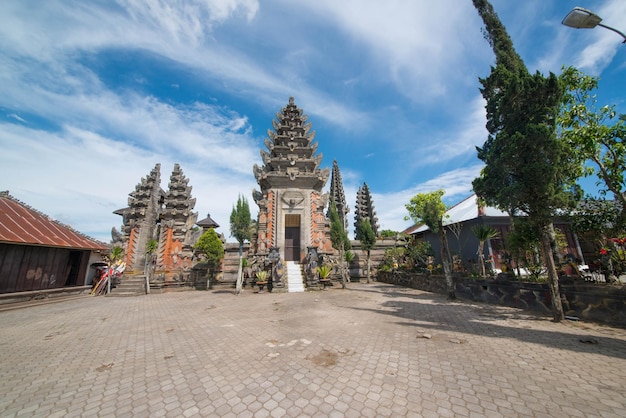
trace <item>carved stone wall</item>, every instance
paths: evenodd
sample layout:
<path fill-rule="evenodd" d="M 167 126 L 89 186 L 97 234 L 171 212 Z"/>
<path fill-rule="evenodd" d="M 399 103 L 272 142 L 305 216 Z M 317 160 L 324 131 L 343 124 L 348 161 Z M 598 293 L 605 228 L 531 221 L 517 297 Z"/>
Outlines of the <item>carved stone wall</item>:
<path fill-rule="evenodd" d="M 158 242 L 157 263 L 156 268 L 157 272 L 165 273 L 165 279 L 171 271 L 187 271 L 193 266 L 193 251 L 191 239 L 193 226 L 197 220 L 197 213 L 193 212 L 196 200 L 191 197 L 192 187 L 187 185 L 189 181 L 185 176 L 179 165 L 175 164 L 174 169 L 171 175 L 168 189 L 161 212 L 161 222 Z"/>
<path fill-rule="evenodd" d="M 191 188 L 179 165 L 175 164 L 170 180 L 167 193 L 160 188 L 160 164 L 156 164 L 155 168 L 137 184 L 135 190 L 129 194 L 128 207 L 114 212 L 124 217 L 121 232 L 113 239 L 122 240 L 125 253 L 126 274 L 149 274 L 151 278 L 157 277 L 160 281 L 172 278 L 181 279 L 191 267 L 193 262 L 193 227 L 197 219 L 197 213 L 193 212 L 196 200 L 191 197 Z M 156 255 L 146 263 L 146 254 L 150 240 L 156 240 L 157 244 Z"/>
<path fill-rule="evenodd" d="M 128 208 L 115 212 L 123 215 L 123 221 L 122 232 L 124 235 L 126 270 L 129 274 L 144 272 L 145 258 L 145 249 L 149 241 L 154 238 L 156 224 L 158 220 L 161 199 L 160 178 L 160 164 L 156 164 L 155 168 L 144 178 L 137 185 L 134 191 L 129 194 L 128 203 Z"/>
<path fill-rule="evenodd" d="M 589 284 L 579 279 L 567 279 L 561 281 L 560 287 L 565 315 L 576 318 L 615 325 L 622 327 L 626 326 L 626 285 L 607 285 Z M 515 280 L 478 280 L 470 278 L 455 277 L 456 293 L 457 297 L 469 300 L 492 304 L 525 309 L 542 313 L 547 315 L 551 313 L 551 299 L 548 284 L 528 283 Z M 382 271 L 378 276 L 378 281 L 422 290 L 447 295 L 445 280 L 443 276 L 428 275 L 400 272 L 391 273 Z"/>

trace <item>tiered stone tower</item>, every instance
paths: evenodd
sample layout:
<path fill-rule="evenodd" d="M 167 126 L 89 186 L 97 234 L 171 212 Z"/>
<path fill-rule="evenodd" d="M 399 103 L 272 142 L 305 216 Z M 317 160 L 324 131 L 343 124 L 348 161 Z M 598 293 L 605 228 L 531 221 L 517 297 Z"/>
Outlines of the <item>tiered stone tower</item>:
<path fill-rule="evenodd" d="M 348 228 L 347 215 L 349 208 L 346 203 L 342 180 L 339 168 L 336 160 L 334 160 L 332 170 L 330 190 L 330 199 L 335 203 L 338 215 L 346 232 Z"/>
<path fill-rule="evenodd" d="M 137 184 L 135 190 L 129 194 L 128 207 L 114 212 L 124 217 L 122 230 L 125 254 L 126 273 L 133 274 L 139 274 L 144 272 L 146 254 L 145 250 L 149 241 L 155 237 L 155 226 L 158 221 L 160 209 L 164 194 L 160 187 L 160 164 L 156 164 L 155 168 Z"/>
<path fill-rule="evenodd" d="M 155 168 L 136 186 L 135 191 L 130 193 L 128 201 L 129 207 L 113 212 L 123 217 L 121 236 L 125 253 L 126 268 L 125 275 L 146 274 L 146 253 L 149 241 L 157 240 L 156 257 L 148 262 L 152 280 L 155 273 L 159 280 L 167 281 L 175 276 L 177 280 L 182 279 L 183 273 L 191 268 L 193 255 L 192 242 L 192 228 L 197 219 L 197 213 L 192 212 L 196 201 L 191 196 L 191 188 L 179 165 L 175 164 L 170 180 L 167 194 L 160 186 L 160 164 L 156 164 Z"/>
<path fill-rule="evenodd" d="M 276 115 L 277 119 L 272 121 L 274 130 L 268 130 L 268 138 L 264 141 L 268 151 L 261 150 L 263 166 L 254 165 L 254 175 L 262 191 L 253 191 L 253 197 L 259 207 L 258 232 L 255 251 L 257 255 L 264 255 L 269 253 L 270 248 L 277 247 L 282 260 L 301 262 L 304 258 L 308 247 L 315 246 L 320 252 L 332 252 L 332 247 L 329 235 L 329 226 L 324 212 L 328 199 L 328 194 L 322 194 L 322 190 L 326 183 L 330 173 L 328 168 L 320 169 L 322 154 L 316 155 L 317 143 L 313 143 L 315 134 L 311 129 L 311 123 L 306 123 L 307 117 L 295 104 L 292 96 L 288 104 Z"/>
<path fill-rule="evenodd" d="M 157 271 L 169 272 L 189 269 L 192 265 L 193 251 L 191 240 L 192 234 L 192 228 L 196 221 L 198 214 L 193 212 L 196 201 L 191 195 L 192 186 L 188 186 L 189 180 L 185 176 L 179 165 L 175 164 L 171 177 L 160 218 L 161 222 L 159 237 L 157 264 Z"/>
<path fill-rule="evenodd" d="M 365 182 L 362 187 L 360 187 L 357 193 L 357 199 L 355 211 L 355 221 L 354 225 L 355 229 L 355 239 L 360 239 L 358 235 L 358 226 L 362 219 L 369 219 L 372 229 L 377 236 L 378 234 L 379 226 L 372 198 L 368 187 Z"/>

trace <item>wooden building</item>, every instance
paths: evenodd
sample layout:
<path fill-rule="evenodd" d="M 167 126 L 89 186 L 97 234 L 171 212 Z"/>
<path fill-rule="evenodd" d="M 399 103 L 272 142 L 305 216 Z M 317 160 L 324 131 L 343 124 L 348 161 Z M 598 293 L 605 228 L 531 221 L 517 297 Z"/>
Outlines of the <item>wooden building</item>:
<path fill-rule="evenodd" d="M 0 294 L 88 285 L 96 270 L 89 267 L 93 263 L 102 261 L 101 256 L 108 248 L 107 244 L 98 241 L 78 232 L 73 229 L 54 220 L 9 195 L 8 191 L 0 192 Z"/>
<path fill-rule="evenodd" d="M 508 214 L 494 207 L 484 207 L 479 204 L 477 196 L 473 194 L 447 210 L 443 223 L 446 230 L 450 253 L 460 263 L 458 267 L 478 266 L 478 248 L 480 243 L 470 228 L 476 225 L 484 225 L 493 227 L 498 233 L 497 237 L 485 241 L 483 256 L 487 266 L 496 272 L 503 271 L 511 261 L 507 244 L 507 237 L 511 228 L 511 219 Z M 567 247 L 559 249 L 563 256 L 567 255 L 572 257 L 580 263 L 584 262 L 577 234 L 572 231 L 568 223 L 559 219 L 554 219 L 555 230 L 561 234 L 567 243 Z M 423 224 L 417 224 L 402 232 L 415 235 L 430 243 L 435 259 L 435 264 L 441 264 L 439 236 Z"/>

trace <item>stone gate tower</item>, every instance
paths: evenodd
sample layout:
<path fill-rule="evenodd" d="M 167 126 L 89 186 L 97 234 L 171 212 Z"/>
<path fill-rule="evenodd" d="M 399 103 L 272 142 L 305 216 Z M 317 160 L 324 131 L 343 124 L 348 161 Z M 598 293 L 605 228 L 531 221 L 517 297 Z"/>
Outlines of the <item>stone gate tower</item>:
<path fill-rule="evenodd" d="M 275 115 L 277 119 L 272 121 L 274 130 L 268 130 L 268 138 L 264 141 L 268 151 L 261 150 L 263 166 L 254 165 L 255 178 L 261 189 L 253 192 L 254 199 L 259 208 L 258 229 L 255 252 L 259 255 L 268 254 L 272 247 L 277 247 L 282 260 L 302 262 L 309 247 L 315 246 L 320 252 L 333 252 L 329 234 L 329 226 L 324 211 L 328 201 L 328 193 L 321 193 L 331 172 L 328 168 L 320 169 L 322 154 L 315 155 L 318 143 L 312 143 L 316 133 L 311 130 L 311 123 L 306 123 L 307 117 L 295 104 L 292 96 L 288 104 Z"/>

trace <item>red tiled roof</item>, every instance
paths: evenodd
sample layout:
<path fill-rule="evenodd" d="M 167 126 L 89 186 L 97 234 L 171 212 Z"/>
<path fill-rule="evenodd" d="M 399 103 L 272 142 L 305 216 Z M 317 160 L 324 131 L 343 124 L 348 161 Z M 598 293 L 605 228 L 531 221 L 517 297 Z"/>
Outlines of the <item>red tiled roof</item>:
<path fill-rule="evenodd" d="M 106 249 L 108 245 L 76 231 L 70 227 L 52 219 L 9 195 L 8 191 L 0 192 L 0 242 L 5 243 L 26 244 L 77 249 L 101 250 Z"/>

